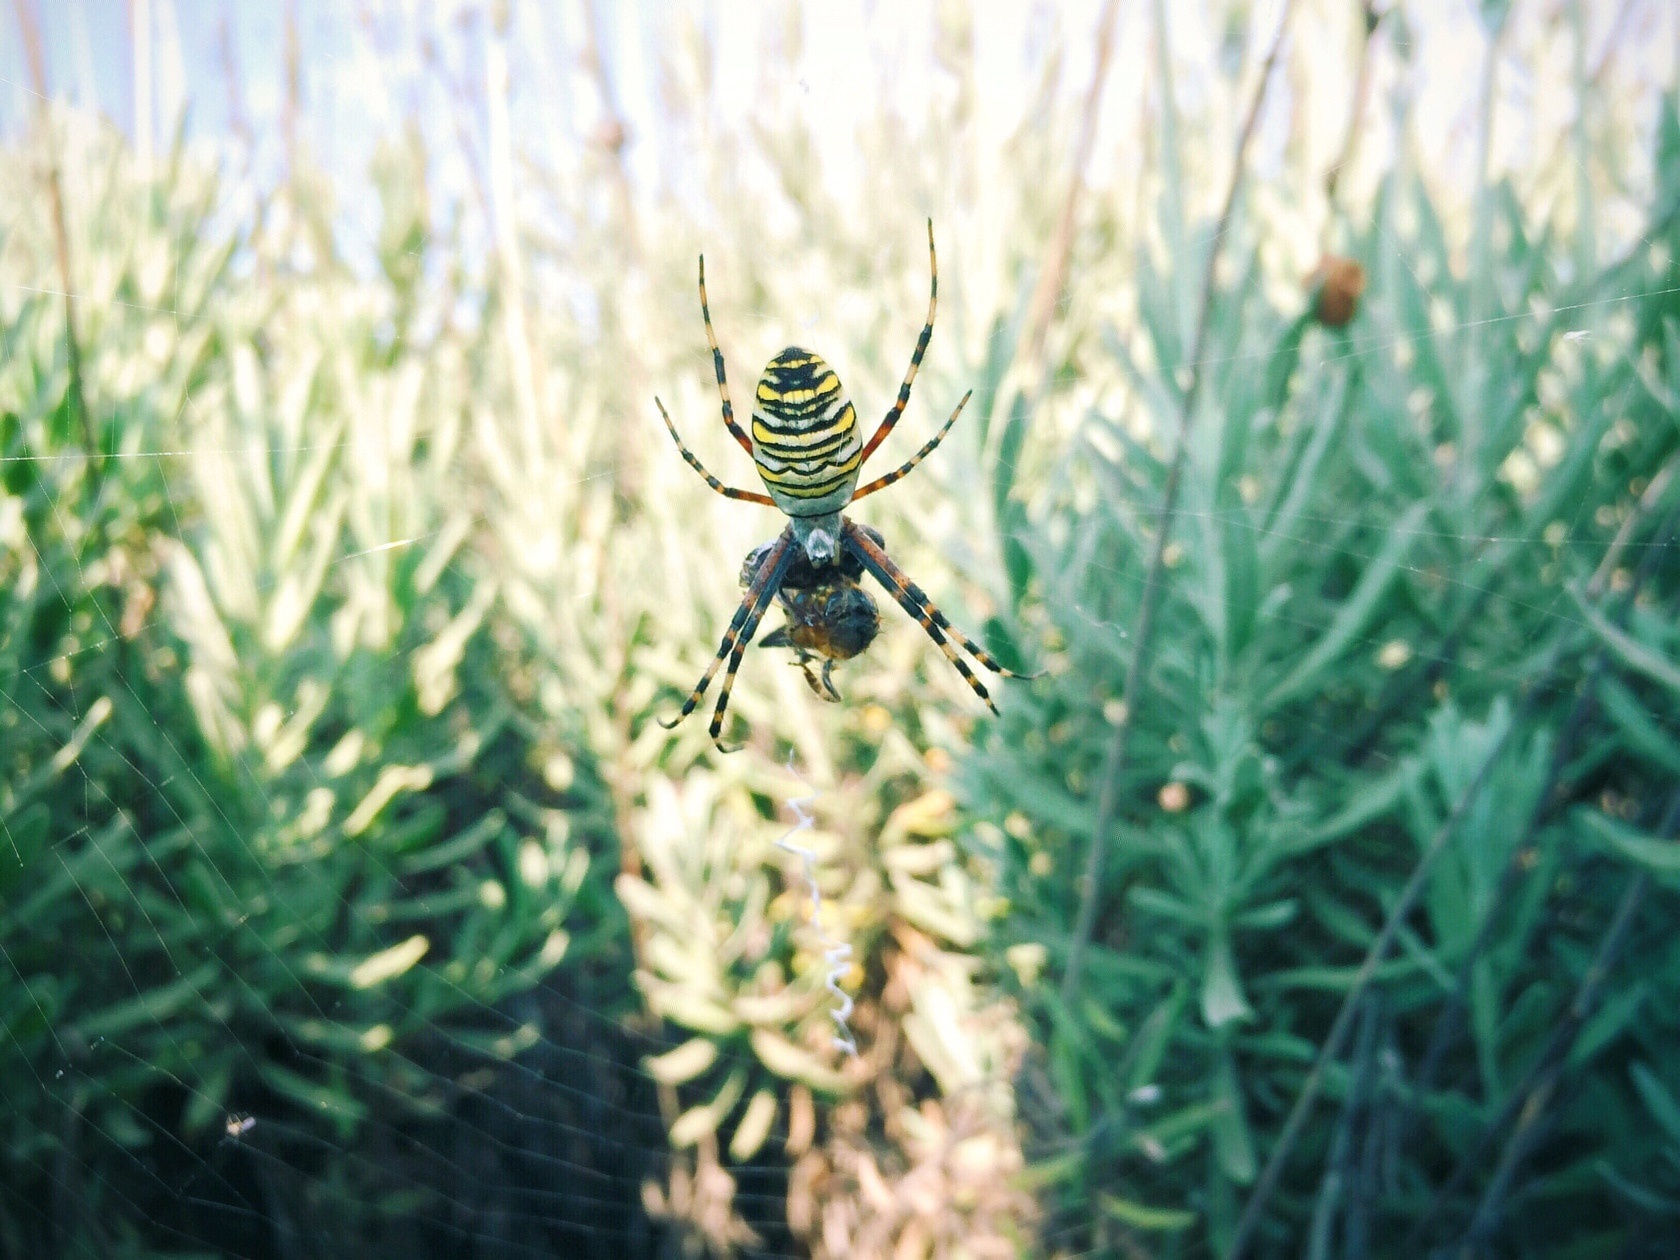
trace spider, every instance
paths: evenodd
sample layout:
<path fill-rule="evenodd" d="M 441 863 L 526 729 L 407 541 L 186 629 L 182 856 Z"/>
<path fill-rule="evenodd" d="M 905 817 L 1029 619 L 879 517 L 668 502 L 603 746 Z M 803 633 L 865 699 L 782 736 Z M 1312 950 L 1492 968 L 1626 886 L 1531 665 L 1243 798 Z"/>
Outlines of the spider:
<path fill-rule="evenodd" d="M 803 654 L 802 664 L 817 656 L 825 658 L 823 684 L 833 692 L 827 673 L 833 661 L 863 650 L 876 632 L 873 602 L 857 583 L 866 571 L 917 621 L 978 696 L 996 714 L 993 698 L 952 645 L 953 640 L 990 671 L 1006 677 L 1032 677 L 1008 669 L 953 625 L 887 554 L 880 535 L 844 517 L 840 509 L 903 478 L 937 447 L 956 422 L 973 392 L 967 391 L 940 430 L 906 463 L 858 488 L 860 470 L 901 418 L 932 333 L 937 304 L 937 264 L 931 219 L 928 228 L 931 281 L 928 314 L 896 400 L 866 443 L 860 436 L 856 413 L 833 369 L 817 353 L 790 345 L 769 361 L 756 387 L 748 432 L 736 421 L 707 299 L 702 254 L 699 269 L 700 299 L 727 431 L 754 460 L 768 494 L 728 487 L 711 474 L 683 441 L 660 399 L 654 400 L 682 457 L 716 492 L 730 499 L 777 507 L 789 520 L 779 537 L 748 556 L 743 573 L 747 588 L 712 662 L 676 717 L 661 724 L 673 728 L 698 707 L 720 667 L 728 664 L 708 731 L 719 751 L 732 752 L 719 739 L 737 668 L 771 599 L 780 597 L 791 621 L 780 633 Z"/>

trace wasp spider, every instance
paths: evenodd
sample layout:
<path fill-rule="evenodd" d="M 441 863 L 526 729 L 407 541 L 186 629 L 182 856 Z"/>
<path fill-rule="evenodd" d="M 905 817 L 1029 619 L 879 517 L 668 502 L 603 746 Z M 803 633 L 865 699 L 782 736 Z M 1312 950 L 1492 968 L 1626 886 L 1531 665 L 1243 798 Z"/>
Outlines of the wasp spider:
<path fill-rule="evenodd" d="M 720 750 L 729 751 L 719 740 L 735 673 L 770 601 L 779 597 L 790 623 L 770 637 L 799 649 L 801 665 L 819 657 L 825 660 L 821 684 L 806 670 L 814 691 L 838 699 L 828 675 L 833 662 L 860 653 L 874 637 L 879 620 L 873 602 L 857 583 L 866 571 L 918 622 L 979 697 L 996 713 L 990 694 L 952 644 L 953 640 L 994 674 L 1029 677 L 1007 669 L 952 624 L 886 553 L 881 535 L 844 517 L 840 509 L 903 478 L 937 447 L 955 423 L 973 391 L 966 392 L 940 430 L 906 463 L 858 488 L 860 469 L 899 422 L 932 334 L 937 302 L 937 262 L 929 219 L 930 299 L 927 316 L 896 400 L 867 442 L 861 439 L 855 411 L 833 369 L 817 353 L 797 347 L 784 348 L 767 365 L 755 391 L 748 432 L 736 421 L 707 299 L 702 255 L 698 287 L 727 431 L 755 462 L 767 494 L 728 487 L 711 474 L 682 440 L 661 401 L 655 400 L 681 455 L 712 489 L 728 498 L 777 507 L 789 520 L 779 537 L 750 554 L 741 574 L 746 591 L 711 664 L 668 727 L 675 726 L 698 707 L 720 667 L 728 663 L 708 731 Z"/>

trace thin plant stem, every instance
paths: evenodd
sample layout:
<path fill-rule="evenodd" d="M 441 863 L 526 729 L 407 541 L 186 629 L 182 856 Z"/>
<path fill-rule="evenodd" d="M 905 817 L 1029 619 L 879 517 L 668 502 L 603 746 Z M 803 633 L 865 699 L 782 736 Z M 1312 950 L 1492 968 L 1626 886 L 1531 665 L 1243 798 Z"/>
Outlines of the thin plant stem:
<path fill-rule="evenodd" d="M 596 88 L 602 115 L 588 143 L 607 163 L 615 208 L 612 218 L 616 234 L 617 268 L 626 277 L 641 271 L 643 264 L 643 241 L 625 154 L 629 131 L 615 81 L 598 3 L 590 0 L 583 4 L 584 32 L 579 59 Z M 616 385 L 628 407 L 646 407 L 648 374 L 641 351 L 642 339 L 627 329 L 634 324 L 625 314 L 622 284 L 611 289 L 611 301 L 603 307 L 602 319 L 626 327 L 618 339 L 622 350 Z M 619 443 L 611 474 L 619 493 L 631 502 L 639 498 L 645 474 L 641 443 Z"/>
<path fill-rule="evenodd" d="M 1065 281 L 1072 242 L 1077 209 L 1094 141 L 1101 100 L 1111 61 L 1119 0 L 1107 0 L 1097 25 L 1095 64 L 1083 105 L 1074 151 L 1071 177 L 1058 226 L 1029 305 L 1027 321 L 1026 351 L 1032 379 L 1039 382 L 1043 376 L 1043 346 Z"/>
<path fill-rule="evenodd" d="M 1462 470 L 1480 463 L 1486 431 L 1481 416 L 1489 399 L 1491 376 L 1487 353 L 1495 286 L 1492 281 L 1492 247 L 1493 191 L 1489 181 L 1500 59 L 1509 8 L 1495 15 L 1484 50 L 1476 138 L 1475 181 L 1470 249 L 1469 323 L 1466 344 L 1470 408 L 1459 417 L 1461 446 L 1472 458 L 1451 464 L 1447 482 L 1461 495 L 1469 492 L 1470 480 Z"/>
<path fill-rule="evenodd" d="M 1491 943 L 1493 926 L 1500 910 L 1514 892 L 1523 870 L 1519 856 L 1514 853 L 1469 952 L 1461 962 L 1452 995 L 1438 1020 L 1412 1088 L 1415 1097 L 1429 1087 L 1464 1014 L 1473 965 Z M 1552 799 L 1575 743 L 1575 735 L 1597 703 L 1598 686 L 1608 665 L 1608 651 L 1601 647 L 1587 669 L 1585 682 L 1560 734 L 1547 778 L 1525 832 L 1525 839 L 1539 824 L 1545 805 Z M 1463 1183 L 1495 1134 L 1511 1120 L 1523 1091 L 1518 1089 L 1469 1155 L 1462 1159 L 1447 1183 L 1437 1192 L 1428 1211 L 1415 1223 L 1410 1237 L 1421 1240 L 1447 1198 Z M 1631 608 L 1663 549 L 1651 546 L 1611 616 L 1618 623 Z M 1627 541 L 1628 531 L 1622 530 L 1586 588 L 1590 598 L 1601 594 L 1614 560 Z M 1642 500 L 1637 519 L 1655 505 L 1662 495 L 1657 483 L 1665 480 L 1660 473 Z M 1671 834 L 1680 822 L 1680 798 L 1677 794 L 1661 826 L 1665 834 Z M 1660 536 L 1671 539 L 1680 527 L 1680 512 L 1671 513 Z M 1547 1061 L 1543 1054 L 1530 1081 Z M 1570 1027 L 1567 1022 L 1558 1029 L 1559 1035 Z M 1401 1126 L 1404 1135 L 1410 1124 Z"/>
<path fill-rule="evenodd" d="M 1353 1147 L 1362 1117 L 1368 1112 L 1378 1021 L 1374 1002 L 1367 1002 L 1362 1009 L 1359 1034 L 1353 1056 L 1352 1084 L 1333 1138 L 1316 1201 L 1305 1254 L 1309 1260 L 1322 1260 L 1340 1253 L 1332 1246 L 1336 1217 L 1346 1211 L 1350 1193 L 1346 1169 L 1354 1162 Z"/>
<path fill-rule="evenodd" d="M 1522 1084 L 1512 1090 L 1506 1102 L 1462 1158 L 1446 1184 L 1436 1193 L 1428 1211 L 1420 1216 L 1409 1233 L 1403 1250 L 1409 1252 L 1423 1242 L 1444 1204 L 1480 1163 L 1495 1135 L 1520 1114 L 1519 1124 L 1508 1140 L 1495 1173 L 1465 1235 L 1467 1243 L 1486 1234 L 1517 1165 L 1532 1139 L 1537 1125 L 1554 1092 L 1570 1048 L 1596 1002 L 1596 994 L 1615 959 L 1638 908 L 1648 890 L 1648 878 L 1642 870 L 1631 875 L 1615 913 L 1565 1015 Z M 1680 821 L 1680 792 L 1672 797 L 1660 830 L 1671 837 Z"/>
<path fill-rule="evenodd" d="M 1642 869 L 1631 874 L 1612 920 L 1607 928 L 1593 960 L 1583 976 L 1562 1025 L 1556 1030 L 1547 1051 L 1511 1102 L 1519 1118 L 1466 1234 L 1468 1243 L 1487 1235 L 1498 1217 L 1516 1171 L 1532 1143 L 1565 1069 L 1568 1053 L 1596 1005 L 1599 992 L 1622 947 L 1650 885 L 1649 875 Z M 1675 819 L 1680 817 L 1680 794 L 1672 798 L 1664 831 L 1672 836 Z"/>
<path fill-rule="evenodd" d="M 283 19 L 283 90 L 281 104 L 281 126 L 287 182 L 292 185 L 295 193 L 295 182 L 299 174 L 298 131 L 298 118 L 301 106 L 301 53 L 297 6 L 297 0 L 286 0 Z"/>
<path fill-rule="evenodd" d="M 31 0 L 14 0 L 47 158 L 46 178 L 53 224 L 56 259 L 63 296 L 69 400 L 80 425 L 89 460 L 89 476 L 86 486 L 90 498 L 95 497 L 103 478 L 103 457 L 85 397 L 80 347 L 77 332 L 69 237 L 56 142 L 53 135 L 43 49 L 38 24 Z"/>
<path fill-rule="evenodd" d="M 1545 669 L 1504 731 L 1483 758 L 1475 774 L 1433 836 L 1365 956 L 1237 1224 L 1226 1260 L 1240 1260 L 1247 1250 L 1293 1148 L 1321 1092 L 1327 1072 L 1340 1053 L 1366 992 L 1404 922 L 1421 896 L 1428 879 L 1457 830 L 1459 823 L 1479 796 L 1493 769 L 1556 668 L 1559 652 L 1555 647 Z"/>
<path fill-rule="evenodd" d="M 511 80 L 506 46 L 511 34 L 509 13 L 503 8 L 489 38 L 485 40 L 485 90 L 491 226 L 505 311 L 503 323 L 521 429 L 524 457 L 534 465 L 541 458 L 544 442 L 538 362 L 531 341 L 525 286 L 525 267 L 520 237 L 510 105 Z"/>
<path fill-rule="evenodd" d="M 1351 159 L 1362 131 L 1364 117 L 1370 93 L 1370 72 L 1372 60 L 1372 40 L 1380 19 L 1371 2 L 1367 0 L 1363 13 L 1365 27 L 1353 89 L 1349 119 L 1342 147 L 1325 175 L 1325 194 L 1329 205 L 1321 245 L 1322 252 L 1328 253 L 1331 243 L 1329 237 L 1335 218 L 1340 180 Z"/>
<path fill-rule="evenodd" d="M 153 38 L 150 0 L 127 0 L 132 56 L 134 129 L 137 161 L 142 171 L 149 176 L 152 170 L 155 129 L 153 75 Z"/>
<path fill-rule="evenodd" d="M 217 49 L 227 95 L 227 104 L 230 130 L 240 141 L 247 155 L 254 146 L 254 136 L 241 88 L 243 80 L 235 48 L 230 13 L 224 6 L 217 25 Z"/>
<path fill-rule="evenodd" d="M 1547 813 L 1576 746 L 1577 736 L 1597 707 L 1599 685 L 1608 663 L 1608 653 L 1602 646 L 1584 671 L 1584 682 L 1559 731 L 1546 777 L 1528 819 L 1470 947 L 1458 967 L 1454 986 L 1439 1015 L 1409 1091 L 1414 1100 L 1430 1087 L 1450 1045 L 1459 1032 L 1475 964 L 1491 944 L 1500 912 L 1515 892 L 1526 870 L 1521 853 Z M 1659 505 L 1675 464 L 1672 459 L 1649 485 L 1637 511 L 1631 514 L 1586 586 L 1588 599 L 1599 599 L 1633 529 Z M 1634 605 L 1647 578 L 1662 554 L 1662 548 L 1647 548 L 1640 565 L 1609 616 L 1619 624 Z M 1670 515 L 1662 536 L 1671 536 L 1680 522 L 1680 510 Z M 1409 1138 L 1413 1119 L 1401 1120 L 1401 1143 Z"/>
<path fill-rule="evenodd" d="M 1245 159 L 1288 28 L 1295 0 L 1286 0 L 1274 39 L 1263 65 L 1253 98 L 1236 143 L 1232 175 L 1209 248 L 1194 338 L 1192 344 L 1173 460 L 1166 483 L 1157 537 L 1133 635 L 1136 644 L 1124 685 L 1124 709 L 1114 727 L 1106 753 L 1078 909 L 1061 990 L 1063 1004 L 1069 1004 L 1078 984 L 1085 949 L 1093 931 L 1109 832 L 1119 805 L 1121 777 L 1126 768 L 1131 737 L 1154 647 L 1154 623 L 1164 579 L 1166 550 L 1172 533 L 1195 410 L 1203 378 L 1201 363 L 1215 295 L 1218 265 L 1244 175 Z"/>
<path fill-rule="evenodd" d="M 631 181 L 624 156 L 628 131 L 611 68 L 611 60 L 605 53 L 605 38 L 595 0 L 587 0 L 583 7 L 585 38 L 581 51 L 581 60 L 599 95 L 602 114 L 592 140 L 593 145 L 609 159 L 616 213 L 628 266 L 639 266 L 641 261 L 641 243 Z"/>

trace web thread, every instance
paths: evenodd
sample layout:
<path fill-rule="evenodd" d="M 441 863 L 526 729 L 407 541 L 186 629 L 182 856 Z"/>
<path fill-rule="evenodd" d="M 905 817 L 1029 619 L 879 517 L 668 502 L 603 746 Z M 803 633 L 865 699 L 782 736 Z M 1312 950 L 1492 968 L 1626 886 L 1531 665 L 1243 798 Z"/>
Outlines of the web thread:
<path fill-rule="evenodd" d="M 794 837 L 815 828 L 815 816 L 806 808 L 816 802 L 817 794 L 812 784 L 798 771 L 791 751 L 785 766 L 810 791 L 807 795 L 790 797 L 785 801 L 796 822 L 776 843 L 776 848 L 799 857 L 811 908 L 811 921 L 823 950 L 823 964 L 826 971 L 824 986 L 838 1004 L 828 1011 L 837 1026 L 831 1044 L 854 1059 L 858 1057 L 857 1043 L 848 1023 L 855 1003 L 840 982 L 850 966 L 853 953 L 852 946 L 831 936 L 822 922 L 822 895 L 816 875 L 814 850 L 795 842 Z"/>

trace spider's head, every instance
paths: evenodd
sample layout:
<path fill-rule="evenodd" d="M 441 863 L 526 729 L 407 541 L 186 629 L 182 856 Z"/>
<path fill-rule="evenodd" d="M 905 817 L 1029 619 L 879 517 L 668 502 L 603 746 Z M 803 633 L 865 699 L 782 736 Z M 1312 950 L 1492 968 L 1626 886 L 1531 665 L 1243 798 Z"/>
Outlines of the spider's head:
<path fill-rule="evenodd" d="M 790 518 L 796 538 L 813 567 L 820 569 L 835 565 L 840 553 L 839 541 L 841 528 L 839 512 L 819 516 Z"/>
<path fill-rule="evenodd" d="M 833 563 L 838 551 L 835 535 L 822 528 L 817 528 L 810 531 L 802 542 L 808 557 L 814 565 L 822 567 Z"/>

